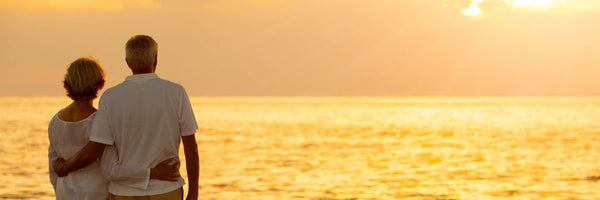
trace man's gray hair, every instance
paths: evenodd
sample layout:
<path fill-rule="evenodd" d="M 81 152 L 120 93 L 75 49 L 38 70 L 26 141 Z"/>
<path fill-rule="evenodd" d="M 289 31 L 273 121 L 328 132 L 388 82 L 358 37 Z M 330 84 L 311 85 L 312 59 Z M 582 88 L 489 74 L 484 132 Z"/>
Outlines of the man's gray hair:
<path fill-rule="evenodd" d="M 158 44 L 156 42 L 152 37 L 145 35 L 136 35 L 129 39 L 126 45 L 126 55 L 128 66 L 133 70 L 141 70 L 153 67 L 157 53 Z"/>

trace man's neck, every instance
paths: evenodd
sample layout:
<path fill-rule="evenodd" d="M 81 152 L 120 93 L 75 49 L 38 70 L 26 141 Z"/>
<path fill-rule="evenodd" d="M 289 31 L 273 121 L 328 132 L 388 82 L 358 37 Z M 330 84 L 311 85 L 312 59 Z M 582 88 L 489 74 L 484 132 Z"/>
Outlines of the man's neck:
<path fill-rule="evenodd" d="M 132 73 L 132 75 L 136 75 L 147 74 L 153 74 L 153 72 L 147 72 L 145 73 Z"/>
<path fill-rule="evenodd" d="M 132 70 L 132 73 L 133 75 L 142 74 L 154 73 L 155 71 L 155 67 L 149 67 L 142 69 Z"/>
<path fill-rule="evenodd" d="M 132 71 L 133 76 L 134 75 L 142 74 L 155 73 L 149 70 L 144 70 L 142 71 Z"/>

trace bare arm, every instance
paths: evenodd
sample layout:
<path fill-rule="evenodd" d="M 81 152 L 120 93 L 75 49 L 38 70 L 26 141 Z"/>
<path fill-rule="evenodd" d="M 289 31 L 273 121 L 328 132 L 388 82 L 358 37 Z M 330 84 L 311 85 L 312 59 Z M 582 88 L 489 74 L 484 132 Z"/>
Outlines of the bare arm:
<path fill-rule="evenodd" d="M 187 172 L 189 185 L 188 192 L 189 190 L 186 200 L 197 200 L 198 198 L 199 171 L 199 158 L 198 149 L 194 134 L 187 136 L 182 136 L 182 140 L 184 148 L 186 163 Z"/>
<path fill-rule="evenodd" d="M 82 168 L 87 166 L 97 160 L 102 154 L 105 147 L 105 144 L 90 141 L 78 153 L 66 161 L 62 161 L 62 159 L 57 160 L 54 164 L 54 171 L 61 177 L 68 175 L 68 173 Z"/>

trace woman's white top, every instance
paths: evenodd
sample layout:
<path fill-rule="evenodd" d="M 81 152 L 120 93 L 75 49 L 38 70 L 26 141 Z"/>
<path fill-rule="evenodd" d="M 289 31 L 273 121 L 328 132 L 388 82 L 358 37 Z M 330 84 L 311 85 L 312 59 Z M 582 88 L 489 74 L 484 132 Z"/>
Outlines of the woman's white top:
<path fill-rule="evenodd" d="M 61 120 L 57 114 L 53 117 L 49 124 L 48 130 L 48 134 L 50 142 L 49 149 L 49 171 L 51 182 L 54 188 L 57 200 L 67 199 L 72 200 L 104 200 L 108 198 L 108 181 L 103 177 L 99 161 L 97 160 L 91 164 L 78 170 L 71 172 L 66 177 L 58 177 L 53 168 L 54 161 L 59 157 L 66 159 L 70 158 L 83 148 L 89 141 L 89 133 L 96 113 L 89 115 L 86 119 L 75 122 L 69 122 Z"/>
<path fill-rule="evenodd" d="M 125 184 L 143 190 L 147 189 L 149 183 L 150 169 L 138 166 L 131 166 L 122 164 L 118 159 L 118 153 L 114 146 L 107 145 L 103 153 L 102 158 L 83 168 L 69 173 L 66 177 L 58 177 L 53 168 L 54 161 L 58 158 L 69 159 L 82 149 L 89 141 L 89 131 L 97 114 L 93 113 L 85 119 L 75 122 L 69 122 L 61 120 L 56 113 L 49 124 L 48 133 L 50 142 L 48 154 L 49 160 L 49 171 L 50 179 L 55 191 L 57 200 L 67 199 L 72 200 L 104 200 L 108 198 L 108 190 L 109 180 L 118 184 Z"/>

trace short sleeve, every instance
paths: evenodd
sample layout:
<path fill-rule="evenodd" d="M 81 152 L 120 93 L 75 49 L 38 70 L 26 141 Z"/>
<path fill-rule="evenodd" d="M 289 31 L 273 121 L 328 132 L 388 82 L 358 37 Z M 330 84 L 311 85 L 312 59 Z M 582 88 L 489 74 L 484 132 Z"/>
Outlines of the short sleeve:
<path fill-rule="evenodd" d="M 99 103 L 99 107 L 97 112 L 90 132 L 90 136 L 89 140 L 92 141 L 108 145 L 113 145 L 114 141 L 113 135 L 111 130 L 112 130 L 108 114 L 109 111 L 108 106 L 103 100 L 103 98 L 101 98 Z"/>
<path fill-rule="evenodd" d="M 50 181 L 55 191 L 56 189 L 56 185 L 58 177 L 58 176 L 54 170 L 53 167 L 55 161 L 58 157 L 58 155 L 52 144 L 51 136 L 52 132 L 51 134 L 52 128 L 51 130 L 52 122 L 53 121 L 51 121 L 48 128 L 48 135 L 50 143 L 48 149 L 48 159 L 49 173 Z"/>
<path fill-rule="evenodd" d="M 54 170 L 53 168 L 54 162 L 58 157 L 58 155 L 50 143 L 48 151 L 49 171 L 49 173 L 50 181 L 54 189 L 56 189 L 56 185 L 58 177 L 58 176 Z"/>
<path fill-rule="evenodd" d="M 181 88 L 180 104 L 179 109 L 180 107 L 179 114 L 179 122 L 180 132 L 181 136 L 187 136 L 192 135 L 197 131 L 198 127 L 190 101 L 185 89 Z"/>

